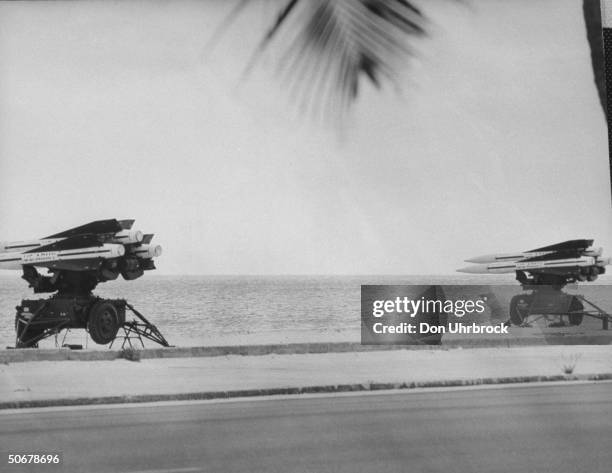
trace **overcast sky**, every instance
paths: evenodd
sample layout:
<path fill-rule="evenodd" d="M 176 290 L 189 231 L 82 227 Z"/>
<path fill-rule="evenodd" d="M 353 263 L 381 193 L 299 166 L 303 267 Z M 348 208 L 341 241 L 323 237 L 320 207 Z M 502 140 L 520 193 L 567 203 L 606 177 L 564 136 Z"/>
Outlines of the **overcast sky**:
<path fill-rule="evenodd" d="M 159 273 L 252 274 L 410 274 L 454 272 L 466 257 L 499 251 L 523 250 L 572 238 L 594 238 L 612 254 L 612 221 L 605 123 L 593 81 L 580 0 L 473 0 L 471 8 L 445 1 L 421 2 L 431 19 L 432 37 L 418 43 L 419 56 L 405 77 L 401 97 L 393 89 L 378 93 L 367 88 L 341 130 L 296 114 L 281 82 L 274 78 L 275 48 L 271 49 L 246 81 L 241 81 L 241 73 L 266 25 L 274 19 L 275 6 L 255 2 L 220 40 L 211 53 L 204 46 L 234 2 L 212 1 L 204 2 L 0 2 L 0 240 L 11 240 L 42 236 L 101 218 L 135 218 L 142 231 L 155 233 L 165 252 L 158 262 Z"/>

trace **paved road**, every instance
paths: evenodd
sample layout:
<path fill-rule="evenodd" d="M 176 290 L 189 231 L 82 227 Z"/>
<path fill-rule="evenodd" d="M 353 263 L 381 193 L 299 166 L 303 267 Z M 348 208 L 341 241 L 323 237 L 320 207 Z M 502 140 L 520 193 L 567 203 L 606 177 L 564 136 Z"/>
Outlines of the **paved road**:
<path fill-rule="evenodd" d="M 150 472 L 229 471 L 234 472 L 453 472 L 537 472 L 574 473 L 580 471 L 609 473 L 612 469 L 612 383 L 570 384 L 427 392 L 400 392 L 392 394 L 337 397 L 317 397 L 219 403 L 90 408 L 46 411 L 0 412 L 0 451 L 62 451 L 64 459 L 63 469 L 40 467 L 31 471 Z M 7 467 L 5 452 L 0 471 L 26 471 L 21 467 Z"/>

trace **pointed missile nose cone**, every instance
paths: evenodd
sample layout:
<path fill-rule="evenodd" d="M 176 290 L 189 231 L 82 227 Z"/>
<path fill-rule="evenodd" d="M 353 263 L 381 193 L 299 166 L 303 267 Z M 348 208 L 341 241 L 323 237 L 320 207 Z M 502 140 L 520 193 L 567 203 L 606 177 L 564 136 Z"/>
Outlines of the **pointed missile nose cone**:
<path fill-rule="evenodd" d="M 478 256 L 470 258 L 465 260 L 465 262 L 472 263 L 480 264 L 487 263 L 494 261 L 495 261 L 495 255 L 484 255 L 482 256 Z"/>
<path fill-rule="evenodd" d="M 488 272 L 486 266 L 478 265 L 471 265 L 466 267 L 455 270 L 458 272 L 472 274 L 483 274 Z"/>

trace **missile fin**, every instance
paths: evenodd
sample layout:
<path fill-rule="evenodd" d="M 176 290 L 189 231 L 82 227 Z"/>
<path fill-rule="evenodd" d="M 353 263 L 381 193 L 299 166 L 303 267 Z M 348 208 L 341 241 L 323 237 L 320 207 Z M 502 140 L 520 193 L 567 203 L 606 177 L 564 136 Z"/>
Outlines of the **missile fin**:
<path fill-rule="evenodd" d="M 58 233 L 44 238 L 45 239 L 66 238 L 79 235 L 92 234 L 115 234 L 123 229 L 120 224 L 116 219 L 109 219 L 107 220 L 101 220 L 93 222 Z"/>
<path fill-rule="evenodd" d="M 134 219 L 128 219 L 126 220 L 119 220 L 118 222 L 122 229 L 125 230 L 130 230 L 132 227 L 135 221 Z"/>
<path fill-rule="evenodd" d="M 97 247 L 102 246 L 102 243 L 97 235 L 76 235 L 56 242 L 51 244 L 34 248 L 23 253 L 37 253 L 51 251 L 58 251 L 92 247 Z"/>
<path fill-rule="evenodd" d="M 540 248 L 534 249 L 527 252 L 529 253 L 533 252 L 554 251 L 582 251 L 592 246 L 594 240 L 580 239 L 576 240 L 571 240 L 556 244 Z"/>

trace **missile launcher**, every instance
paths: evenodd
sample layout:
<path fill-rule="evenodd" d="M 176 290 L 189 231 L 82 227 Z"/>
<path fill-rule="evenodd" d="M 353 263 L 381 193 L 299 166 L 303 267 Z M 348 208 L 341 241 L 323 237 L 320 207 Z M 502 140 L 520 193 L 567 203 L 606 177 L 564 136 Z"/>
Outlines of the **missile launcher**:
<path fill-rule="evenodd" d="M 564 326 L 566 316 L 569 325 L 581 325 L 584 316 L 590 316 L 602 320 L 602 328 L 607 329 L 612 317 L 583 296 L 566 294 L 562 290 L 568 283 L 594 281 L 606 271 L 606 266 L 612 264 L 612 258 L 602 256 L 603 252 L 602 248 L 592 248 L 593 240 L 582 239 L 567 241 L 544 247 L 522 252 L 484 255 L 465 260 L 475 264 L 456 270 L 460 272 L 474 274 L 492 274 L 515 273 L 518 281 L 527 293 L 515 296 L 511 299 L 509 312 L 510 318 L 508 322 L 520 326 L 528 326 L 530 316 L 554 318 L 553 326 Z M 585 311 L 585 304 L 593 308 Z"/>
<path fill-rule="evenodd" d="M 17 308 L 15 324 L 17 334 L 16 348 L 37 347 L 40 341 L 65 329 L 85 328 L 95 343 L 111 345 L 121 327 L 141 338 L 147 338 L 164 346 L 169 345 L 156 327 L 124 300 L 118 299 L 102 299 L 92 293 L 99 283 L 117 279 L 121 275 L 124 280 L 130 281 L 143 276 L 144 272 L 155 269 L 154 259 L 162 254 L 161 246 L 151 244 L 152 234 L 145 235 L 141 230 L 132 230 L 134 220 L 122 220 L 110 219 L 93 222 L 36 240 L 0 243 L 0 269 L 22 270 L 22 277 L 36 293 L 52 293 L 49 299 L 23 300 Z M 138 319 L 126 323 L 126 310 L 131 310 Z M 47 273 L 42 275 L 39 270 Z"/>

